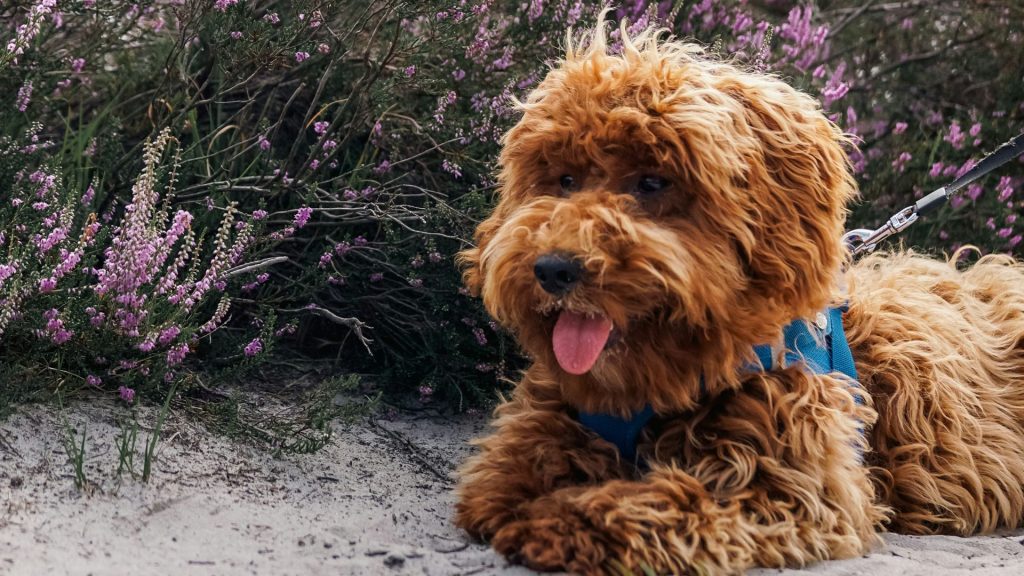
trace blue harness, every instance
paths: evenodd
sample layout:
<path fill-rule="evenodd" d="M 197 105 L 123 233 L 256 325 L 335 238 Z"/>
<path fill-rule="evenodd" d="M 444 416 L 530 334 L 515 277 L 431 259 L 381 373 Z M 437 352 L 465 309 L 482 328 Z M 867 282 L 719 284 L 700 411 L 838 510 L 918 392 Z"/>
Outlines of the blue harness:
<path fill-rule="evenodd" d="M 793 322 L 784 329 L 785 366 L 803 361 L 812 373 L 818 374 L 843 373 L 856 384 L 857 374 L 851 350 L 842 325 L 842 314 L 846 308 L 833 307 L 820 314 L 816 326 L 800 319 Z M 577 414 L 579 422 L 618 448 L 623 458 L 630 461 L 635 460 L 637 443 L 640 433 L 654 415 L 653 407 L 648 405 L 627 419 L 615 415 L 581 412 Z M 770 345 L 758 345 L 754 349 L 761 366 L 751 365 L 752 371 L 773 369 L 774 354 Z M 816 335 L 811 333 L 810 328 L 815 327 Z M 863 401 L 858 393 L 857 402 Z"/>

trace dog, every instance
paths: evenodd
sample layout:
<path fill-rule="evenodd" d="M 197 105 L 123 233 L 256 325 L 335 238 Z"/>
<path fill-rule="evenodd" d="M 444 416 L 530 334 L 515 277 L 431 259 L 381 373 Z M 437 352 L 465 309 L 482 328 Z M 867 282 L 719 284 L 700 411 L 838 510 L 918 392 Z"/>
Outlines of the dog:
<path fill-rule="evenodd" d="M 1020 526 L 1024 517 L 1024 266 L 1006 255 L 988 255 L 966 268 L 906 251 L 873 254 L 854 263 L 841 239 L 848 204 L 858 193 L 843 146 L 847 141 L 814 99 L 774 77 L 705 56 L 699 49 L 652 29 L 629 38 L 622 27 L 621 50 L 612 50 L 604 24 L 568 40 L 565 55 L 520 105 L 522 119 L 505 135 L 499 161 L 499 202 L 475 233 L 475 246 L 460 254 L 466 286 L 481 296 L 489 313 L 514 335 L 531 362 L 509 399 L 496 408 L 493 434 L 476 441 L 479 450 L 460 470 L 454 522 L 511 559 L 533 568 L 587 574 L 638 572 L 728 574 L 755 566 L 780 567 L 862 555 L 880 542 L 879 532 L 967 535 Z M 811 369 L 802 350 L 790 350 L 787 332 L 800 325 L 810 340 L 836 339 L 852 358 L 852 375 Z M 608 439 L 594 428 L 597 421 L 611 421 L 627 440 Z"/>

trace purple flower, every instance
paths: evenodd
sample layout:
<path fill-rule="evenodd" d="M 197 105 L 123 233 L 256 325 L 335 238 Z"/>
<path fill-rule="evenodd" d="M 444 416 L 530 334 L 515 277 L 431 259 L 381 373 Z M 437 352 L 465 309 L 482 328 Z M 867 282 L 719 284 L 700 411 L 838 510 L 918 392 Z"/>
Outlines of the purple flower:
<path fill-rule="evenodd" d="M 264 15 L 263 20 L 273 25 L 280 24 L 280 18 L 276 12 L 272 12 Z"/>
<path fill-rule="evenodd" d="M 181 363 L 190 351 L 189 347 L 187 343 L 183 343 L 168 350 L 166 358 L 168 365 L 176 365 Z"/>
<path fill-rule="evenodd" d="M 102 379 L 95 375 L 89 374 L 86 379 L 87 384 L 94 386 L 100 386 L 102 383 Z"/>
<path fill-rule="evenodd" d="M 983 192 L 983 187 L 979 184 L 975 183 L 968 186 L 967 195 L 972 201 L 976 201 L 980 197 Z"/>
<path fill-rule="evenodd" d="M 322 255 L 319 260 L 319 267 L 322 269 L 326 268 L 326 266 L 332 262 L 333 256 L 332 252 L 328 251 L 323 254 Z"/>
<path fill-rule="evenodd" d="M 416 66 L 414 65 L 410 65 L 410 66 L 405 67 L 404 72 L 407 77 L 411 77 L 415 75 L 416 71 Z"/>
<path fill-rule="evenodd" d="M 217 11 L 225 12 L 229 7 L 237 4 L 239 0 L 216 0 L 214 7 Z"/>
<path fill-rule="evenodd" d="M 39 292 L 44 293 L 50 292 L 56 288 L 57 281 L 52 278 L 46 278 L 39 281 Z"/>
<path fill-rule="evenodd" d="M 159 344 L 165 346 L 172 342 L 181 332 L 180 328 L 176 324 L 162 330 L 159 335 L 158 340 Z"/>
<path fill-rule="evenodd" d="M 904 133 L 909 125 L 904 122 L 896 122 L 893 128 L 893 133 L 898 135 Z"/>
<path fill-rule="evenodd" d="M 256 209 L 252 214 L 252 219 L 257 221 L 265 219 L 269 213 L 265 210 L 261 209 Z"/>
<path fill-rule="evenodd" d="M 252 357 L 258 354 L 263 351 L 263 346 L 262 342 L 260 338 L 255 338 L 245 346 L 244 351 L 245 356 Z"/>
<path fill-rule="evenodd" d="M 304 61 L 310 57 L 309 53 L 304 51 L 297 51 L 294 55 L 296 62 L 300 63 Z"/>
<path fill-rule="evenodd" d="M 230 37 L 235 40 L 237 40 L 241 39 L 243 35 L 241 31 L 233 31 L 230 33 Z"/>
<path fill-rule="evenodd" d="M 306 225 L 313 211 L 313 209 L 307 206 L 302 206 L 297 212 L 294 218 L 294 225 L 296 229 L 300 229 Z"/>
<path fill-rule="evenodd" d="M 383 278 L 383 273 L 377 272 L 376 273 L 372 273 L 369 277 L 369 281 L 372 282 L 378 282 L 382 280 Z"/>
<path fill-rule="evenodd" d="M 119 397 L 125 402 L 131 404 L 135 397 L 135 390 L 131 388 L 121 385 L 118 389 Z"/>
<path fill-rule="evenodd" d="M 31 80 L 26 80 L 23 85 L 19 89 L 16 101 L 16 108 L 21 112 L 25 112 L 30 102 L 33 90 L 33 84 Z"/>
<path fill-rule="evenodd" d="M 1002 176 L 997 186 L 998 198 L 999 202 L 1005 202 L 1011 197 L 1013 190 L 1010 177 L 1006 176 Z"/>
<path fill-rule="evenodd" d="M 327 130 L 331 123 L 327 121 L 318 121 L 314 123 L 314 132 L 319 135 L 323 135 Z"/>
<path fill-rule="evenodd" d="M 895 170 L 900 173 L 904 172 L 906 164 L 912 159 L 912 155 L 908 152 L 902 152 L 897 159 L 892 162 L 892 165 Z"/>
<path fill-rule="evenodd" d="M 959 124 L 955 120 L 950 126 L 947 134 L 943 139 L 951 144 L 954 148 L 959 149 L 961 148 L 966 137 L 962 131 Z"/>

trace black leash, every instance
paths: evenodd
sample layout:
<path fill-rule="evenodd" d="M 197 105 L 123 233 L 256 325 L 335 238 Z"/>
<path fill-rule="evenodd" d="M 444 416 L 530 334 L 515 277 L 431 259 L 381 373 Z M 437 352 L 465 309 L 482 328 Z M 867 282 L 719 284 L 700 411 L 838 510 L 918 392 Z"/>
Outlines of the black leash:
<path fill-rule="evenodd" d="M 881 227 L 875 230 L 865 229 L 855 229 L 844 234 L 843 239 L 854 256 L 874 250 L 881 241 L 904 230 L 916 221 L 919 217 L 935 211 L 946 203 L 961 189 L 986 175 L 1024 153 L 1024 132 L 1002 145 L 953 182 L 934 191 L 920 199 L 916 203 L 901 210 L 895 214 Z"/>

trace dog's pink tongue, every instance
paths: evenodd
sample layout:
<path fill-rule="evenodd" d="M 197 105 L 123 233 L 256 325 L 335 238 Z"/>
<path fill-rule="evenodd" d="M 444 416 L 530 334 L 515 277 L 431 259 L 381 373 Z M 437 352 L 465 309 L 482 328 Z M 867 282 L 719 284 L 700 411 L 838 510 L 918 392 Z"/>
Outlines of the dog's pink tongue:
<path fill-rule="evenodd" d="M 602 316 L 591 318 L 568 311 L 562 311 L 554 328 L 552 339 L 554 353 L 562 369 L 572 374 L 580 375 L 589 371 L 596 362 L 606 343 L 612 329 L 612 323 Z"/>

